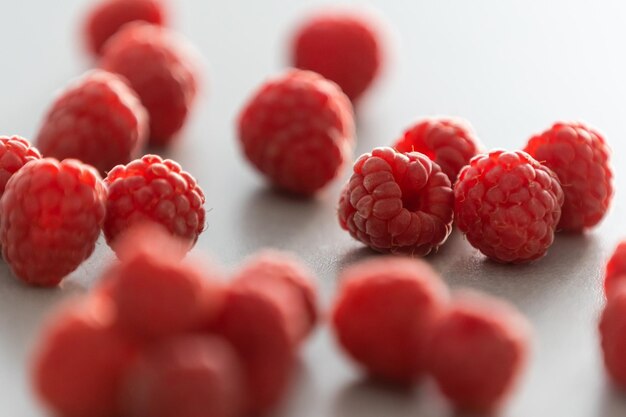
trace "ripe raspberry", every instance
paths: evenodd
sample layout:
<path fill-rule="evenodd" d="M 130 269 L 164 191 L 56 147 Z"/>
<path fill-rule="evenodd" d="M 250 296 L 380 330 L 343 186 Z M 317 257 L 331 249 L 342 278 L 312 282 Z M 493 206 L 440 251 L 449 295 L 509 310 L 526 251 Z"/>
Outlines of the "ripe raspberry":
<path fill-rule="evenodd" d="M 354 173 L 342 193 L 339 203 L 338 215 L 341 227 L 349 232 L 355 238 L 377 251 L 424 256 L 437 249 L 446 241 L 452 229 L 453 213 L 453 194 L 450 182 L 439 166 L 418 152 L 402 154 L 390 148 L 376 148 L 369 154 L 362 155 L 354 164 Z"/>
<path fill-rule="evenodd" d="M 170 339 L 149 349 L 135 367 L 130 372 L 124 393 L 127 415 L 135 417 L 240 417 L 243 392 L 243 386 L 241 365 L 233 349 L 224 341 L 218 337 L 192 335 Z"/>
<path fill-rule="evenodd" d="M 556 123 L 548 130 L 531 138 L 524 150 L 537 160 L 554 171 L 559 177 L 565 196 L 559 228 L 564 230 L 578 232 L 592 227 L 599 223 L 605 215 L 611 203 L 613 194 L 613 175 L 609 160 L 610 150 L 603 136 L 595 130 L 580 123 Z"/>
<path fill-rule="evenodd" d="M 408 383 L 420 377 L 426 366 L 426 347 L 435 322 L 443 311 L 447 300 L 447 289 L 435 272 L 424 262 L 417 260 L 394 258 L 385 258 L 362 262 L 347 269 L 340 278 L 341 286 L 332 311 L 332 323 L 338 340 L 349 355 L 375 376 L 395 382 Z"/>
<path fill-rule="evenodd" d="M 155 155 L 146 155 L 124 166 L 117 166 L 111 170 L 105 180 L 109 188 L 109 194 L 106 206 L 107 211 L 103 230 L 108 243 L 116 251 L 115 241 L 121 233 L 130 227 L 148 221 L 152 221 L 161 224 L 173 234 L 182 238 L 187 242 L 189 250 L 194 244 L 205 226 L 204 193 L 191 175 L 181 169 L 180 165 L 171 160 L 165 160 Z"/>
<path fill-rule="evenodd" d="M 9 136 L 0 136 L 0 197 L 4 193 L 6 185 L 9 180 L 23 165 L 32 160 L 40 159 L 41 155 L 37 149 L 31 146 L 27 140 L 18 136 L 7 137 Z"/>
<path fill-rule="evenodd" d="M 456 181 L 459 171 L 469 163 L 470 159 L 480 152 L 481 146 L 469 122 L 462 119 L 443 117 L 432 117 L 420 120 L 404 133 L 393 146 L 396 150 L 403 153 L 410 152 L 419 152 L 424 154 L 439 165 L 444 173 L 448 176 L 453 185 Z"/>
<path fill-rule="evenodd" d="M 338 176 L 344 164 L 350 157 L 354 141 L 354 123 L 351 104 L 347 98 L 336 85 L 311 72 L 290 69 L 286 74 L 265 83 L 248 102 L 239 116 L 239 136 L 244 153 L 251 163 L 277 187 L 298 194 L 312 194 L 326 185 Z"/>
<path fill-rule="evenodd" d="M 34 388 L 41 400 L 54 415 L 61 415 L 65 417 L 109 417 L 119 412 L 118 396 L 124 375 L 132 364 L 136 353 L 135 348 L 113 330 L 113 324 L 115 317 L 114 309 L 102 299 L 95 298 L 69 305 L 54 316 L 52 321 L 47 325 L 37 346 L 32 374 Z"/>
<path fill-rule="evenodd" d="M 563 192 L 556 176 L 550 169 L 540 164 L 524 152 L 509 152 L 498 150 L 485 155 L 480 155 L 472 159 L 471 163 L 460 172 L 455 188 L 455 209 L 456 223 L 472 245 L 493 260 L 506 263 L 522 263 L 543 257 L 553 242 L 555 230 L 560 218 L 563 201 Z"/>
<path fill-rule="evenodd" d="M 618 292 L 621 287 L 626 288 L 626 241 L 619 243 L 615 251 L 609 260 L 606 266 L 604 285 L 604 289 L 606 297 L 609 298 Z"/>
<path fill-rule="evenodd" d="M 622 389 L 626 389 L 626 290 L 622 287 L 615 292 L 608 300 L 607 304 L 601 316 L 599 324 L 599 330 L 601 338 L 601 345 L 603 352 L 605 366 L 608 373 L 612 380 Z"/>
<path fill-rule="evenodd" d="M 126 26 L 110 39 L 103 51 L 100 67 L 106 70 L 123 75 L 137 93 L 150 116 L 150 145 L 165 146 L 171 143 L 174 136 L 182 129 L 197 95 L 199 78 L 196 60 L 186 41 L 167 29 L 143 23 L 133 23 Z"/>
<path fill-rule="evenodd" d="M 71 85 L 54 103 L 43 121 L 37 140 L 37 145 L 44 155 L 58 159 L 75 158 L 94 166 L 102 173 L 119 164 L 126 163 L 135 157 L 146 141 L 148 125 L 148 114 L 133 91 L 119 76 L 103 71 L 92 71 Z"/>
<path fill-rule="evenodd" d="M 159 0 L 102 0 L 91 9 L 87 15 L 83 31 L 87 47 L 92 54 L 99 55 L 106 41 L 117 32 L 121 27 L 130 22 L 139 21 L 147 22 L 156 25 L 165 25 L 168 18 L 168 14 L 163 2 Z"/>
<path fill-rule="evenodd" d="M 331 14 L 327 13 L 312 17 L 303 23 L 294 37 L 292 48 L 292 62 L 295 67 L 316 72 L 337 83 L 351 100 L 356 100 L 366 91 L 378 74 L 381 66 L 381 47 L 376 25 L 364 17 L 353 13 Z"/>
<path fill-rule="evenodd" d="M 429 348 L 429 353 L 427 361 L 429 370 L 442 392 L 457 408 L 469 411 L 488 412 L 493 411 L 499 407 L 510 392 L 523 370 L 529 348 L 530 327 L 525 318 L 511 306 L 504 302 L 487 296 L 471 292 L 466 292 L 455 297 L 449 310 L 440 321 L 435 329 Z"/>
<path fill-rule="evenodd" d="M 10 180 L 0 201 L 0 238 L 4 259 L 10 266 L 14 274 L 29 285 L 55 286 L 92 254 L 104 219 L 105 209 L 106 189 L 98 174 L 92 167 L 70 159 L 60 162 L 50 158 L 46 158 L 32 161 L 19 170 Z"/>

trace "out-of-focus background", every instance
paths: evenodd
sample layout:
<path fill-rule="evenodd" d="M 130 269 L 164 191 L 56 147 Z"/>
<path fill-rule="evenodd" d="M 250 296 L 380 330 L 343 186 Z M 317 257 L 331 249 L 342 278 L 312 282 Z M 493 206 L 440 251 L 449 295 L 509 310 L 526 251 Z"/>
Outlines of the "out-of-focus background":
<path fill-rule="evenodd" d="M 586 235 L 559 235 L 547 258 L 527 266 L 502 266 L 487 262 L 456 232 L 440 253 L 428 258 L 453 287 L 471 286 L 509 299 L 527 315 L 536 329 L 532 364 L 503 416 L 613 417 L 626 415 L 626 400 L 607 384 L 602 367 L 596 329 L 597 314 L 602 304 L 601 267 L 618 240 L 626 236 L 626 225 L 622 216 L 626 195 L 626 90 L 626 2 L 618 0 L 435 1 L 381 0 L 342 3 L 343 7 L 364 7 L 379 18 L 388 39 L 385 74 L 357 107 L 358 154 L 392 142 L 417 116 L 443 114 L 468 118 L 487 148 L 521 148 L 531 134 L 542 130 L 558 119 L 583 119 L 603 131 L 614 151 L 617 194 L 611 211 L 602 225 Z M 296 251 L 320 276 L 324 305 L 328 305 L 335 290 L 337 272 L 353 261 L 372 255 L 338 227 L 334 212 L 341 180 L 311 201 L 289 199 L 271 192 L 240 156 L 233 127 L 236 114 L 252 90 L 263 80 L 288 65 L 287 45 L 293 28 L 308 13 L 330 6 L 328 2 L 297 0 L 232 0 L 226 1 L 172 0 L 175 16 L 174 26 L 194 43 L 205 60 L 205 90 L 186 131 L 165 155 L 177 160 L 199 180 L 207 195 L 208 227 L 193 252 L 232 266 L 259 247 L 270 246 Z M 55 92 L 92 65 L 80 45 L 79 25 L 90 0 L 25 0 L 0 2 L 0 134 L 19 134 L 32 139 Z M 288 399 L 275 416 L 311 417 L 454 416 L 429 382 L 410 392 L 401 393 L 370 385 L 340 353 L 328 329 L 323 327 L 304 349 L 300 368 Z M 29 289 L 11 278 L 6 265 L 0 265 L 0 416 L 43 417 L 28 388 L 27 365 L 32 346 L 43 319 L 63 299 L 87 290 L 113 255 L 102 240 L 93 256 L 57 290 Z"/>

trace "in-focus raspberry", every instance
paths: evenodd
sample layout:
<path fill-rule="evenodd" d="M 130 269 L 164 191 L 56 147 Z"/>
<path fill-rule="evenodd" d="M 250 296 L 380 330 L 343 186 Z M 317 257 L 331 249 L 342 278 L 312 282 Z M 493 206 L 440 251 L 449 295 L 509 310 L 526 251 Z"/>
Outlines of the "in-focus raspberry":
<path fill-rule="evenodd" d="M 0 136 L 0 196 L 3 194 L 7 183 L 12 176 L 24 165 L 32 160 L 41 159 L 41 155 L 38 150 L 34 147 L 25 139 L 19 136 Z"/>
<path fill-rule="evenodd" d="M 342 168 L 351 156 L 354 140 L 354 123 L 351 103 L 335 84 L 312 72 L 297 70 L 291 70 L 286 73 L 263 84 L 246 104 L 238 118 L 239 138 L 243 151 L 248 160 L 277 187 L 293 193 L 307 195 L 312 194 L 322 188 L 338 176 Z"/>
<path fill-rule="evenodd" d="M 530 326 L 524 317 L 513 307 L 502 301 L 480 294 L 467 291 L 456 296 L 447 312 L 436 326 L 430 344 L 427 362 L 429 371 L 444 395 L 459 409 L 469 411 L 486 413 L 496 411 L 514 387 L 526 363 L 529 348 Z"/>
<path fill-rule="evenodd" d="M 447 240 L 452 228 L 454 199 L 450 181 L 438 165 L 422 154 L 415 152 L 403 154 L 389 148 L 376 148 L 370 153 L 362 155 L 353 166 L 354 173 L 342 192 L 339 203 L 338 214 L 341 227 L 349 232 L 351 236 L 377 251 L 382 252 L 401 253 L 417 256 L 424 256 L 436 250 Z"/>
<path fill-rule="evenodd" d="M 493 260 L 505 263 L 520 263 L 527 262 L 543 257 L 554 240 L 554 234 L 561 215 L 561 207 L 563 203 L 563 192 L 557 176 L 548 168 L 540 164 L 524 152 L 510 152 L 498 150 L 474 158 L 461 172 L 455 187 L 455 215 L 456 223 L 472 245 Z"/>
<path fill-rule="evenodd" d="M 187 42 L 168 29 L 143 23 L 130 23 L 123 28 L 106 43 L 100 63 L 101 68 L 124 76 L 138 95 L 149 114 L 150 120 L 149 141 L 151 145 L 162 146 L 168 145 L 183 127 L 194 103 L 199 89 L 199 77 L 198 64 L 195 56 Z"/>
<path fill-rule="evenodd" d="M 4 259 L 17 277 L 28 284 L 42 286 L 55 286 L 93 253 L 105 215 L 106 188 L 95 169 L 76 160 L 68 159 L 60 162 L 50 157 L 29 162 L 10 179 L 0 202 L 0 238 Z"/>
<path fill-rule="evenodd" d="M 37 140 L 37 146 L 45 156 L 59 159 L 74 158 L 97 168 L 101 173 L 105 173 L 116 165 L 126 163 L 135 158 L 146 141 L 148 132 L 148 115 L 138 97 L 122 78 L 114 74 L 99 70 L 90 72 L 69 86 L 51 106 L 41 126 Z"/>
<path fill-rule="evenodd" d="M 568 231 L 579 232 L 596 226 L 604 217 L 611 203 L 613 195 L 613 174 L 610 162 L 610 150 L 603 136 L 596 130 L 581 123 L 569 123 L 561 122 L 554 124 L 551 128 L 540 134 L 532 137 L 524 150 L 537 160 L 554 171 L 559 177 L 565 197 L 559 228 Z"/>
<path fill-rule="evenodd" d="M 606 297 L 609 298 L 618 292 L 620 288 L 626 288 L 626 241 L 623 241 L 618 245 L 613 254 L 607 263 L 605 272 L 604 285 L 604 289 Z"/>
<path fill-rule="evenodd" d="M 602 313 L 599 323 L 599 329 L 605 367 L 613 382 L 622 389 L 626 391 L 626 290 L 624 286 L 612 293 Z"/>
<path fill-rule="evenodd" d="M 418 152 L 424 154 L 439 165 L 444 173 L 448 176 L 452 184 L 454 184 L 461 169 L 468 164 L 472 157 L 478 154 L 482 147 L 471 126 L 467 121 L 459 118 L 443 117 L 428 117 L 420 120 L 404 132 L 403 136 L 397 140 L 393 147 L 400 152 Z"/>
<path fill-rule="evenodd" d="M 399 383 L 408 383 L 420 378 L 427 365 L 426 349 L 436 321 L 443 312 L 447 301 L 447 289 L 435 272 L 424 261 L 398 258 L 384 258 L 362 262 L 347 269 L 339 278 L 341 285 L 332 312 L 332 324 L 338 341 L 350 357 L 365 368 L 373 376 Z"/>
<path fill-rule="evenodd" d="M 370 19 L 355 13 L 325 13 L 311 17 L 301 24 L 292 42 L 292 62 L 295 67 L 316 72 L 337 83 L 351 100 L 356 100 L 368 89 L 380 71 L 382 56 L 382 47 L 378 32 L 378 27 Z"/>

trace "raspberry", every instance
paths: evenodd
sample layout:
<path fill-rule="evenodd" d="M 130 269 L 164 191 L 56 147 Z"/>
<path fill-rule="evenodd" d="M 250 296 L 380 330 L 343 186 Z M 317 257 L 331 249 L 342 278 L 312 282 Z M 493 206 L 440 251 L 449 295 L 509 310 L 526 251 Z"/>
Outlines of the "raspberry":
<path fill-rule="evenodd" d="M 55 101 L 44 120 L 37 139 L 37 145 L 44 155 L 58 159 L 75 158 L 94 166 L 101 172 L 105 172 L 118 164 L 126 163 L 135 157 L 145 142 L 147 137 L 148 121 L 147 112 L 132 89 L 119 76 L 102 71 L 92 71 L 74 83 Z"/>
<path fill-rule="evenodd" d="M 454 185 L 459 172 L 465 165 L 469 164 L 470 159 L 480 152 L 481 146 L 469 122 L 462 119 L 443 117 L 433 117 L 420 120 L 405 132 L 401 138 L 397 140 L 393 147 L 400 152 L 421 152 L 438 164 Z"/>
<path fill-rule="evenodd" d="M 509 152 L 498 150 L 485 155 L 476 156 L 460 173 L 455 188 L 455 208 L 456 224 L 474 247 L 493 260 L 505 263 L 521 263 L 531 261 L 544 256 L 554 239 L 554 233 L 560 217 L 563 200 L 563 192 L 556 176 L 550 169 L 540 164 L 524 152 Z"/>
<path fill-rule="evenodd" d="M 455 297 L 449 310 L 440 321 L 434 331 L 429 349 L 428 368 L 442 392 L 457 408 L 470 411 L 487 412 L 493 411 L 500 406 L 515 384 L 526 362 L 530 333 L 530 327 L 525 318 L 511 306 L 497 299 L 471 292 L 466 292 Z"/>
<path fill-rule="evenodd" d="M 619 243 L 615 251 L 609 260 L 606 266 L 604 285 L 605 294 L 608 299 L 618 292 L 619 288 L 626 287 L 626 241 Z"/>
<path fill-rule="evenodd" d="M 447 298 L 447 289 L 435 272 L 424 262 L 417 260 L 394 258 L 383 258 L 359 263 L 347 269 L 340 277 L 341 286 L 332 311 L 332 324 L 339 343 L 352 358 L 363 366 L 373 375 L 393 382 L 408 383 L 420 377 L 426 366 L 426 351 L 427 343 L 436 320 L 443 311 Z"/>
<path fill-rule="evenodd" d="M 181 169 L 180 165 L 171 160 L 165 160 L 155 155 L 147 155 L 124 166 L 117 166 L 111 170 L 105 180 L 109 188 L 109 195 L 106 206 L 107 212 L 104 224 L 104 233 L 108 243 L 115 250 L 115 241 L 119 235 L 131 226 L 150 221 L 161 224 L 171 233 L 184 239 L 190 248 L 194 245 L 205 226 L 204 193 L 191 175 Z"/>
<path fill-rule="evenodd" d="M 525 151 L 557 174 L 561 182 L 565 196 L 559 228 L 568 231 L 578 232 L 592 227 L 598 224 L 605 215 L 610 205 L 613 194 L 613 175 L 609 160 L 610 149 L 602 135 L 595 130 L 580 123 L 556 123 L 549 129 L 541 134 L 533 136 L 526 146 Z"/>
<path fill-rule="evenodd" d="M 108 41 L 103 51 L 100 67 L 106 70 L 123 75 L 137 93 L 150 116 L 150 145 L 165 146 L 171 143 L 174 137 L 182 128 L 195 101 L 198 90 L 198 70 L 195 58 L 186 41 L 167 29 L 143 23 L 132 23 L 127 25 Z"/>
<path fill-rule="evenodd" d="M 31 146 L 27 140 L 18 136 L 7 137 L 9 136 L 0 136 L 0 197 L 4 192 L 8 181 L 20 168 L 28 162 L 33 160 L 40 159 L 41 155 L 37 149 Z"/>
<path fill-rule="evenodd" d="M 336 85 L 311 72 L 296 70 L 291 70 L 279 77 L 268 81 L 253 95 L 239 116 L 238 124 L 240 141 L 244 152 L 249 161 L 277 187 L 294 193 L 307 195 L 316 192 L 338 176 L 344 164 L 350 157 L 354 141 L 354 123 L 351 104 L 347 98 Z"/>
<path fill-rule="evenodd" d="M 294 37 L 292 48 L 292 62 L 295 67 L 316 72 L 338 84 L 350 99 L 354 101 L 360 97 L 372 83 L 378 74 L 381 66 L 381 46 L 379 41 L 378 28 L 366 18 L 357 14 L 332 14 L 326 13 L 309 18 L 299 29 Z"/>
<path fill-rule="evenodd" d="M 604 362 L 607 372 L 616 385 L 623 389 L 626 389 L 626 291 L 623 287 L 611 295 L 601 316 L 599 324 L 599 330 L 601 338 L 601 345 L 603 352 Z"/>
<path fill-rule="evenodd" d="M 240 408 L 243 387 L 240 363 L 234 351 L 225 341 L 215 337 L 194 335 L 173 338 L 151 348 L 130 372 L 124 393 L 127 415 L 135 417 L 237 417 L 241 415 Z"/>
<path fill-rule="evenodd" d="M 437 249 L 446 241 L 452 229 L 453 213 L 453 194 L 450 182 L 439 166 L 418 152 L 402 154 L 390 148 L 376 148 L 371 153 L 362 155 L 354 164 L 354 173 L 342 193 L 339 203 L 338 215 L 341 227 L 350 232 L 351 236 L 379 252 L 404 253 L 416 256 L 424 256 Z"/>
<path fill-rule="evenodd" d="M 26 283 L 41 286 L 55 286 L 92 254 L 104 219 L 105 209 L 106 189 L 97 172 L 92 167 L 70 159 L 60 162 L 50 158 L 46 158 L 32 161 L 19 170 L 8 182 L 3 196 L 0 202 L 0 238 L 4 259 L 10 266 L 14 274 Z"/>
<path fill-rule="evenodd" d="M 65 417 L 109 417 L 119 412 L 118 394 L 124 375 L 132 364 L 136 352 L 134 347 L 113 330 L 113 324 L 115 317 L 114 309 L 102 299 L 95 298 L 70 305 L 54 316 L 52 321 L 47 325 L 37 346 L 32 374 L 33 384 L 38 395 L 54 415 L 61 415 Z"/>
<path fill-rule="evenodd" d="M 92 54 L 99 55 L 102 51 L 103 46 L 109 38 L 119 31 L 121 27 L 130 22 L 139 21 L 147 22 L 156 25 L 165 25 L 168 18 L 168 14 L 162 1 L 158 0 L 103 0 L 94 6 L 87 15 L 84 27 L 84 35 L 87 47 Z"/>

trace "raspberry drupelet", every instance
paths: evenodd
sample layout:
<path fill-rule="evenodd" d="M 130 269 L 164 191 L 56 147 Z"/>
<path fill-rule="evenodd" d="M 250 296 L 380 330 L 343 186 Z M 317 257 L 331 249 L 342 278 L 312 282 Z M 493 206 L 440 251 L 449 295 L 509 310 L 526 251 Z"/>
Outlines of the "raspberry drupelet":
<path fill-rule="evenodd" d="M 611 297 L 615 294 L 622 288 L 626 289 L 626 240 L 619 243 L 611 257 L 606 264 L 604 282 L 604 291 L 607 298 Z"/>
<path fill-rule="evenodd" d="M 540 164 L 523 151 L 511 152 L 497 150 L 487 154 L 476 156 L 460 173 L 455 188 L 455 217 L 457 225 L 472 245 L 493 260 L 504 263 L 523 263 L 543 257 L 554 240 L 554 234 L 561 215 L 561 207 L 563 203 L 563 192 L 556 175 L 548 168 Z"/>
<path fill-rule="evenodd" d="M 438 249 L 447 239 L 452 229 L 454 197 L 450 182 L 439 166 L 424 155 L 416 152 L 402 154 L 391 148 L 376 148 L 370 153 L 362 155 L 354 165 L 354 173 L 341 194 L 338 211 L 340 225 L 355 238 L 375 250 L 381 252 L 401 253 L 417 256 L 424 256 Z"/>
<path fill-rule="evenodd" d="M 264 83 L 253 95 L 239 115 L 238 124 L 240 144 L 247 159 L 278 188 L 297 194 L 310 195 L 322 188 L 338 176 L 341 170 L 350 157 L 354 143 L 354 124 L 352 107 L 348 99 L 335 84 L 312 72 L 297 70 L 289 71 Z"/>
<path fill-rule="evenodd" d="M 52 105 L 43 122 L 37 138 L 37 146 L 45 156 L 59 159 L 74 158 L 93 166 L 103 174 L 116 165 L 126 163 L 137 156 L 146 141 L 148 132 L 148 114 L 135 93 L 121 77 L 111 73 L 97 70 L 88 73 L 68 87 Z"/>
<path fill-rule="evenodd" d="M 464 119 L 448 117 L 429 117 L 420 120 L 404 132 L 403 136 L 397 140 L 393 147 L 398 151 L 403 153 L 416 151 L 424 154 L 439 165 L 444 173 L 448 176 L 452 184 L 454 184 L 461 169 L 468 164 L 472 157 L 479 153 L 482 147 L 470 124 Z"/>
<path fill-rule="evenodd" d="M 41 159 L 41 155 L 39 151 L 29 143 L 29 141 L 19 136 L 0 136 L 0 196 L 4 193 L 7 183 L 12 176 L 27 163 L 33 160 Z"/>
<path fill-rule="evenodd" d="M 524 150 L 537 160 L 555 172 L 559 177 L 565 197 L 559 228 L 566 231 L 579 232 L 596 226 L 604 217 L 611 203 L 613 195 L 613 174 L 610 162 L 610 150 L 603 136 L 596 130 L 581 123 L 569 123 L 561 122 L 554 124 L 551 128 L 540 134 L 532 137 Z"/>
<path fill-rule="evenodd" d="M 611 293 L 606 305 L 601 315 L 599 322 L 599 330 L 604 362 L 607 372 L 614 383 L 623 390 L 626 390 L 626 288 L 622 286 Z"/>

